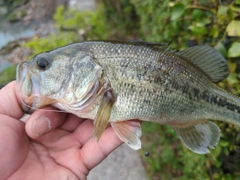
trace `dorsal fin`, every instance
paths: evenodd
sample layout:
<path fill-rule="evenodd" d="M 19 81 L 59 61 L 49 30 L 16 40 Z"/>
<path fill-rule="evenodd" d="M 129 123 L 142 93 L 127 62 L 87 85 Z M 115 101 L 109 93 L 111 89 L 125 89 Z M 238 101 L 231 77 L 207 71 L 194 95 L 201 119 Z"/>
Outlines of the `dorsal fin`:
<path fill-rule="evenodd" d="M 200 46 L 194 46 L 184 50 L 177 53 L 176 54 L 181 57 L 191 62 L 203 71 L 213 82 L 217 82 L 222 80 L 228 77 L 229 73 L 229 69 L 226 61 L 222 55 L 216 50 L 212 47 L 199 45 Z"/>
<path fill-rule="evenodd" d="M 162 51 L 166 51 L 172 53 L 176 51 L 174 51 L 169 47 L 169 43 L 168 42 L 160 43 L 154 43 L 138 40 L 129 40 L 128 42 L 131 44 L 143 46 L 145 46 L 154 50 L 158 51 L 158 50 Z"/>

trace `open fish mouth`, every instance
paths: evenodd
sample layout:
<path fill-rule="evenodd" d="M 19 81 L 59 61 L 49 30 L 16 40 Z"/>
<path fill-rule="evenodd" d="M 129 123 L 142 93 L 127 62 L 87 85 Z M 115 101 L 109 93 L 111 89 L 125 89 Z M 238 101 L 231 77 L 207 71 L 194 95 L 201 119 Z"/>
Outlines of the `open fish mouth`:
<path fill-rule="evenodd" d="M 17 84 L 17 91 L 18 91 L 21 102 L 21 106 L 23 111 L 28 114 L 30 114 L 34 112 L 38 107 L 39 101 L 40 103 L 39 85 L 37 77 L 34 73 L 28 72 L 30 71 L 25 64 L 26 63 L 22 63 L 17 66 L 17 72 L 16 76 Z"/>

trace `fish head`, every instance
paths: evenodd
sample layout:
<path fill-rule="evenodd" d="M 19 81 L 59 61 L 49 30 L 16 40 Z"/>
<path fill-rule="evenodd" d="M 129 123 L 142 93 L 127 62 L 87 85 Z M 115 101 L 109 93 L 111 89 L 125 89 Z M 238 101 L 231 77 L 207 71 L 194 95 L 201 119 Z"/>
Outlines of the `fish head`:
<path fill-rule="evenodd" d="M 101 77 L 101 72 L 102 68 L 96 64 L 93 60 L 93 58 L 85 53 L 80 51 L 76 53 L 60 49 L 61 50 L 56 50 L 46 53 L 42 53 L 34 57 L 29 61 L 19 64 L 17 68 L 17 89 L 20 98 L 22 102 L 22 109 L 27 113 L 31 113 L 35 110 L 48 105 L 61 104 L 62 110 L 67 110 L 66 107 L 69 106 L 74 106 L 74 104 L 79 104 L 79 106 L 83 104 L 82 101 L 87 101 L 85 97 L 96 94 L 98 82 Z"/>

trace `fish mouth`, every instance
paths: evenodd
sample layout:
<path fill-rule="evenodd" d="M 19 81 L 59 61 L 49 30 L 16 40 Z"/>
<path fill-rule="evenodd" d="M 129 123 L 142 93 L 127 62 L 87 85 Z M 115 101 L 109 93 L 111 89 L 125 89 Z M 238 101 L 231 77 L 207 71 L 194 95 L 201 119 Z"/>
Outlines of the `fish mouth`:
<path fill-rule="evenodd" d="M 32 114 L 35 110 L 39 108 L 38 105 L 40 101 L 39 86 L 38 79 L 37 81 L 37 76 L 32 72 L 30 70 L 27 66 L 26 63 L 22 63 L 17 66 L 16 80 L 17 82 L 17 91 L 19 95 L 21 103 L 22 110 L 26 113 L 28 114 Z"/>

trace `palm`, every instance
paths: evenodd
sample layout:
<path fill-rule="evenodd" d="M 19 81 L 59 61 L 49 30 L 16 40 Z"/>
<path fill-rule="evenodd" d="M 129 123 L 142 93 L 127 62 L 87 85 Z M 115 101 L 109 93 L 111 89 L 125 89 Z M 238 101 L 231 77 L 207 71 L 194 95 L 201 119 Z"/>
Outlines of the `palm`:
<path fill-rule="evenodd" d="M 9 103 L 12 102 L 14 97 L 5 95 L 5 93 L 9 94 L 9 88 L 8 92 L 3 89 L 0 93 L 0 166 L 0 179 L 45 179 L 85 179 L 90 169 L 91 169 L 99 163 L 114 149 L 121 144 L 121 142 L 114 133 L 111 127 L 107 128 L 103 135 L 98 143 L 92 137 L 93 125 L 93 121 L 89 120 L 80 119 L 73 115 L 62 113 L 47 112 L 41 111 L 37 111 L 29 117 L 26 123 L 19 121 L 17 117 L 21 117 L 22 113 L 19 107 L 16 103 L 8 106 L 3 103 L 7 98 Z M 39 117 L 43 119 L 43 116 L 50 118 L 52 127 L 50 131 L 39 138 L 33 130 L 34 120 Z M 15 106 L 15 112 L 8 110 L 9 107 L 14 108 L 11 106 Z M 41 128 L 41 125 L 37 126 L 34 128 Z M 15 87 L 14 82 L 10 86 Z M 2 94 L 4 94 L 4 99 Z"/>

